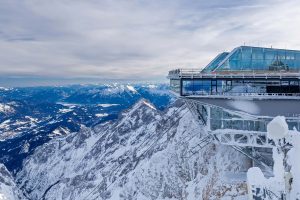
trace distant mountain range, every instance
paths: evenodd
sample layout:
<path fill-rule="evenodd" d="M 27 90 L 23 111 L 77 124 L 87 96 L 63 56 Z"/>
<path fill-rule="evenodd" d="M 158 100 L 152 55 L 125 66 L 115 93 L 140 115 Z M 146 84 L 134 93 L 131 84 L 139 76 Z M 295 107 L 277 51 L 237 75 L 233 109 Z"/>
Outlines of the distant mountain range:
<path fill-rule="evenodd" d="M 91 127 L 109 120 L 116 120 L 120 112 L 130 107 L 142 98 L 147 100 L 161 110 L 165 109 L 175 98 L 168 91 L 168 86 L 164 84 L 119 84 L 98 85 L 79 85 L 59 87 L 39 87 L 17 88 L 0 88 L 0 163 L 2 163 L 14 174 L 21 169 L 23 160 L 35 150 L 39 146 L 58 136 L 67 135 L 73 132 L 77 132 L 83 127 Z"/>

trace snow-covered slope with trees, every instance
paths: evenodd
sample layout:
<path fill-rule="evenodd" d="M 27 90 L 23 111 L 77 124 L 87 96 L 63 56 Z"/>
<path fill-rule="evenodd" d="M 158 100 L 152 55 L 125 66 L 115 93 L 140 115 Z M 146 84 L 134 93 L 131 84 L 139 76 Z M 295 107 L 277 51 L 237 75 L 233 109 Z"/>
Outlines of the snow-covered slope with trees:
<path fill-rule="evenodd" d="M 246 180 L 245 173 L 250 166 L 249 160 L 239 153 L 228 147 L 211 144 L 206 145 L 201 151 L 195 154 L 191 153 L 197 149 L 196 146 L 207 133 L 197 124 L 184 104 L 179 101 L 163 113 L 144 100 L 141 100 L 130 109 L 122 113 L 118 121 L 101 124 L 93 128 L 84 128 L 78 133 L 72 133 L 66 136 L 58 137 L 38 148 L 32 156 L 28 157 L 24 163 L 23 168 L 17 175 L 17 183 L 31 199 L 62 199 L 66 200 L 85 199 L 128 199 L 146 200 L 153 199 L 246 199 Z"/>

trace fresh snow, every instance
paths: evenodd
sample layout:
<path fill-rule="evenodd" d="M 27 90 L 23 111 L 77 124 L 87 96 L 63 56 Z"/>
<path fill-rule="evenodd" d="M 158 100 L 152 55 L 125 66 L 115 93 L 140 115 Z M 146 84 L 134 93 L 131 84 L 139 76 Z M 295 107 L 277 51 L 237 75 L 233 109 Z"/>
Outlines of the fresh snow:
<path fill-rule="evenodd" d="M 59 109 L 59 111 L 57 112 L 62 113 L 67 113 L 73 111 L 73 109 Z"/>
<path fill-rule="evenodd" d="M 129 85 L 126 86 L 128 90 L 134 93 L 137 93 L 137 91 L 133 86 Z"/>
<path fill-rule="evenodd" d="M 157 85 L 150 84 L 149 86 L 148 84 L 148 88 L 152 89 L 157 88 Z"/>
<path fill-rule="evenodd" d="M 14 112 L 14 109 L 10 106 L 6 104 L 0 103 L 0 114 L 1 112 L 4 113 L 10 113 Z"/>
<path fill-rule="evenodd" d="M 13 177 L 3 164 L 0 163 L 0 200 L 22 200 L 26 199 L 17 187 L 15 182 L 14 181 Z"/>
<path fill-rule="evenodd" d="M 12 121 L 8 119 L 9 120 L 6 120 L 1 123 L 0 124 L 0 128 L 4 128 L 4 129 L 8 127 L 9 127 L 9 123 Z"/>
<path fill-rule="evenodd" d="M 254 167 L 249 169 L 247 173 L 247 179 L 248 183 L 251 187 L 260 188 L 261 188 L 261 193 L 254 195 L 263 197 L 263 189 L 265 189 L 271 194 L 265 198 L 263 199 L 267 200 L 271 200 L 275 198 L 276 197 L 280 197 L 281 195 L 285 190 L 285 173 L 283 161 L 283 152 L 278 152 L 277 148 L 275 146 L 273 149 L 273 157 L 274 163 L 273 170 L 274 176 L 269 178 L 266 178 L 263 174 L 260 168 Z M 249 191 L 252 191 L 252 188 L 250 188 Z"/>
<path fill-rule="evenodd" d="M 38 123 L 39 122 L 37 118 L 33 118 L 29 116 L 25 116 L 25 118 L 29 120 L 33 123 Z"/>
<path fill-rule="evenodd" d="M 284 138 L 288 133 L 288 125 L 285 120 L 285 117 L 281 116 L 276 116 L 267 126 L 267 134 L 268 138 L 277 140 L 280 139 Z"/>
<path fill-rule="evenodd" d="M 294 176 L 291 189 L 291 193 L 290 198 L 293 199 L 300 199 L 300 161 L 299 157 L 300 153 L 300 132 L 294 130 L 289 132 L 289 136 L 288 140 L 293 146 L 293 147 L 287 154 L 287 161 L 290 166 L 291 166 L 291 170 L 290 171 L 293 178 Z"/>
<path fill-rule="evenodd" d="M 30 148 L 30 144 L 26 141 L 24 144 L 22 149 L 20 153 L 28 153 Z"/>
<path fill-rule="evenodd" d="M 114 106 L 118 106 L 120 104 L 98 104 L 98 106 L 105 108 Z"/>
<path fill-rule="evenodd" d="M 132 94 L 137 94 L 137 92 L 135 88 L 133 86 L 129 85 L 121 85 L 115 84 L 117 85 L 108 85 L 107 88 L 106 88 L 102 90 L 101 91 L 97 90 L 94 92 L 98 92 L 103 95 L 118 95 L 124 92 L 125 91 L 130 92 Z"/>
<path fill-rule="evenodd" d="M 285 117 L 281 116 L 277 116 L 269 123 L 267 127 L 268 133 L 268 137 L 274 140 L 276 146 L 273 149 L 273 162 L 274 160 L 273 172 L 274 176 L 270 178 L 265 178 L 260 168 L 251 168 L 248 170 L 247 177 L 249 186 L 252 187 L 261 188 L 261 193 L 256 195 L 264 196 L 263 189 L 266 189 L 269 195 L 263 199 L 270 200 L 279 197 L 283 194 L 286 194 L 287 199 L 300 199 L 300 161 L 299 157 L 300 151 L 300 132 L 293 130 L 289 131 L 288 126 L 286 122 Z M 287 159 L 285 158 L 285 154 L 282 150 L 282 145 L 283 139 L 292 145 L 291 149 L 287 153 Z M 289 168 L 285 167 L 285 160 L 289 166 Z M 285 170 L 290 168 L 290 172 Z M 248 191 L 252 191 L 251 187 Z"/>
<path fill-rule="evenodd" d="M 54 138 L 52 137 L 66 135 L 70 133 L 70 130 L 66 128 L 60 127 L 57 128 L 53 131 L 51 132 L 53 133 L 49 134 L 49 137 Z"/>
<path fill-rule="evenodd" d="M 149 107 L 154 110 L 156 110 L 156 109 L 153 105 L 146 101 L 143 101 L 143 103 Z"/>
<path fill-rule="evenodd" d="M 66 107 L 73 108 L 77 107 L 75 106 L 80 106 L 81 104 L 68 103 L 64 102 L 57 102 L 56 104 L 62 105 Z"/>
<path fill-rule="evenodd" d="M 0 87 L 0 90 L 8 91 L 9 89 L 4 87 Z"/>
<path fill-rule="evenodd" d="M 97 117 L 104 117 L 108 116 L 108 113 L 99 113 L 94 115 Z"/>

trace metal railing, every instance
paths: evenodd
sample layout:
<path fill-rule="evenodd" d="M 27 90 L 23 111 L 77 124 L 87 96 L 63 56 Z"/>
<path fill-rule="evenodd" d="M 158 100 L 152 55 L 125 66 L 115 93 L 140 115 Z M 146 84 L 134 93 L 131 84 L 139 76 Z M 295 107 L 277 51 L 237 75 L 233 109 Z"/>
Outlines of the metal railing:
<path fill-rule="evenodd" d="M 192 91 L 187 91 L 189 92 L 183 92 L 183 96 L 192 97 L 198 97 L 196 96 L 203 97 L 209 97 L 214 98 L 223 97 L 221 98 L 228 97 L 248 97 L 263 98 L 280 99 L 287 99 L 285 98 L 294 99 L 299 99 L 300 95 L 300 93 L 260 93 L 234 92 L 227 92 L 211 93 L 213 94 L 207 93 L 200 93 Z"/>
<path fill-rule="evenodd" d="M 203 70 L 197 69 L 183 69 L 179 68 L 174 70 L 169 71 L 168 78 L 261 78 L 265 79 L 272 78 L 277 78 L 281 79 L 282 78 L 295 78 L 300 79 L 300 72 L 298 71 L 288 71 L 290 72 L 284 71 L 264 71 L 260 70 L 256 71 L 227 71 L 217 72 L 205 73 L 201 71 Z"/>

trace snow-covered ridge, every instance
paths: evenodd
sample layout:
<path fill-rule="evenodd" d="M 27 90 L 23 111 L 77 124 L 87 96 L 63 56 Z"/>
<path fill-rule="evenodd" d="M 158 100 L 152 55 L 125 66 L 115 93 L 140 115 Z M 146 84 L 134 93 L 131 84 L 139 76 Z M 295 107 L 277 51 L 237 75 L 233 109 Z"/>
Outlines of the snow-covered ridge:
<path fill-rule="evenodd" d="M 129 85 L 126 86 L 128 90 L 134 93 L 137 93 L 137 91 L 133 86 Z"/>
<path fill-rule="evenodd" d="M 57 138 L 38 148 L 34 154 L 25 161 L 23 170 L 17 174 L 17 179 L 24 191 L 31 191 L 29 195 L 31 199 L 64 199 L 68 200 L 89 199 L 95 199 L 101 196 L 111 200 L 119 199 L 123 200 L 134 199 L 142 200 L 155 199 L 207 199 L 211 197 L 215 199 L 237 197 L 245 197 L 246 191 L 245 179 L 238 178 L 233 180 L 229 178 L 230 174 L 245 171 L 246 166 L 242 164 L 246 158 L 237 152 L 228 147 L 209 145 L 197 155 L 187 158 L 190 154 L 190 150 L 194 148 L 205 133 L 203 129 L 194 122 L 187 108 L 181 102 L 177 102 L 173 107 L 163 112 L 157 112 L 150 103 L 141 100 L 121 115 L 119 120 L 113 123 L 100 124 L 92 129 L 84 128 L 78 133 L 70 133 L 68 136 Z"/>
<path fill-rule="evenodd" d="M 0 86 L 0 90 L 2 90 L 6 91 L 11 90 L 9 88 L 1 87 Z"/>
<path fill-rule="evenodd" d="M 125 92 L 127 92 L 133 94 L 138 94 L 137 90 L 131 85 L 115 84 L 117 85 L 107 85 L 107 88 L 103 89 L 99 91 L 95 90 L 94 92 L 98 92 L 103 95 L 114 95 L 119 94 Z"/>
<path fill-rule="evenodd" d="M 155 106 L 150 103 L 144 100 L 143 99 L 143 103 L 149 107 L 154 110 L 156 110 L 156 108 L 154 107 Z"/>
<path fill-rule="evenodd" d="M 22 194 L 21 192 L 17 187 L 11 174 L 10 173 L 3 164 L 0 163 L 0 200 L 21 200 L 26 199 Z"/>

